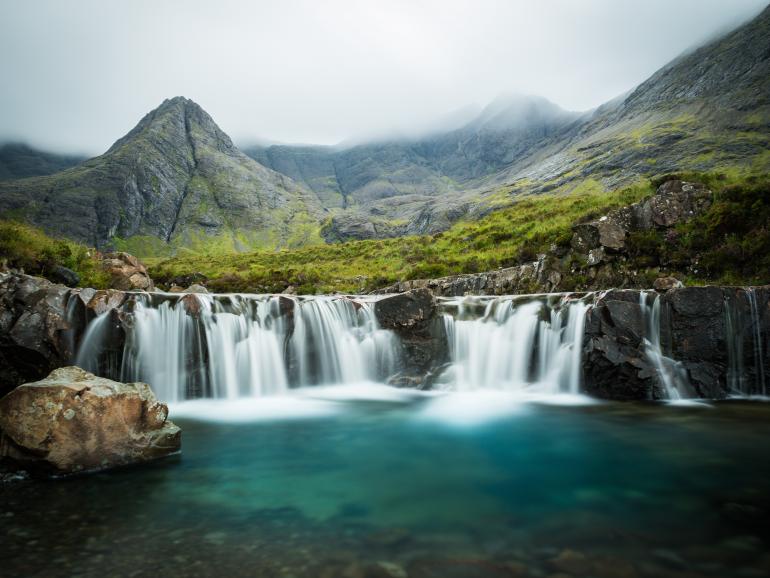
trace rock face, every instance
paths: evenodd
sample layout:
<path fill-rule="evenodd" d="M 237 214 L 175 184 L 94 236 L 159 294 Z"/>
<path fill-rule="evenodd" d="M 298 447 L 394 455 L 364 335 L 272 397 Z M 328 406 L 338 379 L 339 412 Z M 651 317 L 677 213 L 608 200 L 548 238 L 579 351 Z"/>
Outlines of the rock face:
<path fill-rule="evenodd" d="M 630 232 L 670 228 L 706 211 L 712 205 L 713 193 L 700 183 L 692 183 L 679 180 L 670 180 L 660 186 L 655 195 L 645 200 L 611 212 L 597 220 L 573 226 L 572 248 L 580 253 L 588 253 L 592 250 L 601 249 L 609 253 L 622 251 L 625 247 L 626 238 Z"/>
<path fill-rule="evenodd" d="M 386 297 L 376 302 L 374 311 L 380 327 L 392 330 L 400 337 L 403 349 L 405 365 L 401 373 L 392 380 L 394 385 L 404 385 L 421 387 L 428 386 L 433 373 L 449 359 L 445 329 L 437 310 L 435 299 L 431 291 L 424 289 L 417 289 L 400 294 Z"/>
<path fill-rule="evenodd" d="M 73 353 L 71 345 L 63 336 L 70 327 L 66 313 L 70 289 L 61 285 L 54 284 L 44 279 L 24 275 L 0 273 L 0 396 L 22 382 L 39 379 L 66 362 Z"/>
<path fill-rule="evenodd" d="M 641 275 L 629 264 L 628 238 L 630 234 L 654 230 L 663 232 L 708 210 L 713 200 L 713 193 L 701 184 L 671 179 L 662 184 L 654 195 L 642 201 L 613 211 L 591 222 L 574 224 L 569 249 L 554 247 L 547 253 L 539 255 L 537 261 L 487 272 L 401 282 L 375 291 L 375 293 L 396 293 L 418 288 L 427 288 L 440 296 L 494 295 L 581 290 L 599 290 L 609 287 L 648 288 L 653 281 Z M 678 279 L 670 278 L 666 283 L 675 287 Z M 569 282 L 580 278 L 580 283 Z"/>
<path fill-rule="evenodd" d="M 664 363 L 666 370 L 689 397 L 722 398 L 733 392 L 760 394 L 767 391 L 770 372 L 770 286 L 750 289 L 730 287 L 682 287 L 670 289 L 660 296 L 660 341 L 662 353 L 671 360 Z M 662 399 L 666 397 L 659 371 L 650 356 L 645 340 L 650 341 L 649 313 L 640 305 L 640 292 L 633 290 L 615 290 L 602 295 L 587 313 L 585 330 L 583 363 L 585 392 L 598 397 L 618 400 L 641 399 Z M 647 303 L 651 305 L 652 296 L 647 295 Z"/>
<path fill-rule="evenodd" d="M 746 394 L 770 394 L 770 287 L 679 287 L 678 282 L 662 279 L 657 291 L 620 289 L 580 296 L 591 303 L 586 314 L 583 347 L 584 390 L 593 396 L 610 399 L 661 399 L 666 397 L 665 384 L 648 344 L 656 340 L 668 374 L 674 374 L 683 395 L 720 399 L 735 391 Z M 115 290 L 71 289 L 26 275 L 5 273 L 0 276 L 0 386 L 4 394 L 20 384 L 41 379 L 54 369 L 73 363 L 74 344 L 82 342 L 88 325 L 99 315 L 100 354 L 89 361 L 100 375 L 119 376 L 127 336 L 131 335 L 134 307 L 140 297 L 157 307 L 166 300 L 180 300 L 193 322 L 200 318 L 201 302 L 193 292 L 178 296 L 133 294 Z M 399 373 L 390 380 L 393 385 L 427 388 L 449 361 L 449 345 L 442 314 L 442 304 L 430 288 L 424 287 L 382 297 L 374 303 L 374 314 L 381 328 L 394 331 L 400 340 L 404 364 Z M 278 303 L 287 336 L 293 333 L 296 302 L 283 295 Z M 505 270 L 466 279 L 486 279 L 491 283 L 481 290 L 497 291 Z M 191 395 L 208 395 L 204 382 L 193 379 L 188 390 Z M 659 330 L 653 330 L 653 304 L 657 298 Z M 205 362 L 207 347 L 191 356 L 200 355 Z M 361 304 L 350 297 L 339 297 L 350 300 L 356 309 Z"/>
<path fill-rule="evenodd" d="M 73 359 L 75 348 L 87 325 L 95 316 L 110 311 L 117 317 L 117 308 L 125 301 L 126 293 L 117 290 L 71 289 L 40 278 L 16 273 L 1 273 L 0 278 L 0 396 L 20 384 L 41 379 L 54 369 L 66 365 Z M 116 329 L 114 337 L 114 347 L 121 350 L 124 336 L 121 330 Z"/>
<path fill-rule="evenodd" d="M 125 384 L 97 377 L 76 367 L 65 367 L 54 371 L 44 380 L 20 386 L 0 400 L 0 429 L 2 433 L 0 455 L 19 461 L 50 468 L 56 472 L 65 474 L 100 470 L 159 458 L 179 452 L 181 442 L 181 430 L 168 419 L 168 407 L 158 401 L 147 384 L 135 383 Z"/>
<path fill-rule="evenodd" d="M 148 273 L 146 268 L 136 257 L 124 252 L 106 253 L 101 260 L 102 268 L 110 274 L 111 280 L 111 286 L 115 289 L 126 291 L 137 290 L 150 291 L 154 290 L 154 284 Z"/>

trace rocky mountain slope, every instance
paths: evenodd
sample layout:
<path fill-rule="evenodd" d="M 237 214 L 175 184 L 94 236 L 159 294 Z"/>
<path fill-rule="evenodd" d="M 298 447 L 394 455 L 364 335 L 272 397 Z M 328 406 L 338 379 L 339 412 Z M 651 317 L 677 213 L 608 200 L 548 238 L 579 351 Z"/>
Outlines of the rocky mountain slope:
<path fill-rule="evenodd" d="M 244 155 L 197 104 L 180 97 L 164 102 L 103 155 L 52 175 L 0 182 L 0 209 L 3 215 L 24 219 L 56 235 L 63 235 L 99 247 L 116 247 L 142 256 L 177 253 L 180 249 L 225 251 L 307 245 L 313 243 L 443 232 L 461 218 L 476 219 L 512 203 L 523 195 L 545 193 L 584 193 L 618 190 L 656 175 L 686 171 L 719 171 L 736 175 L 770 172 L 770 6 L 753 20 L 727 35 L 672 61 L 633 91 L 586 114 L 570 113 L 540 97 L 507 96 L 498 99 L 462 127 L 411 139 L 394 139 L 345 147 L 283 146 L 249 147 Z"/>
<path fill-rule="evenodd" d="M 177 247 L 220 246 L 226 250 L 304 244 L 317 238 L 318 223 L 323 211 L 315 195 L 295 183 L 289 178 L 264 167 L 240 152 L 203 109 L 191 100 L 178 97 L 166 101 L 143 118 L 133 130 L 114 144 L 105 154 L 53 175 L 0 183 L 0 209 L 6 215 L 21 217 L 53 234 L 66 236 L 100 248 L 114 245 L 137 249 L 138 254 L 161 253 Z"/>
<path fill-rule="evenodd" d="M 63 155 L 41 151 L 21 143 L 5 143 L 0 146 L 0 180 L 10 180 L 51 174 L 71 167 L 83 161 L 85 157 L 74 155 Z"/>
<path fill-rule="evenodd" d="M 715 169 L 748 172 L 767 172 L 770 167 L 770 6 L 753 20 L 730 33 L 672 61 L 627 95 L 602 106 L 565 136 L 521 158 L 495 176 L 495 183 L 511 183 L 514 191 L 526 188 L 530 192 L 569 190 L 589 178 L 595 187 L 615 188 L 646 176 L 681 170 L 706 171 Z"/>
<path fill-rule="evenodd" d="M 247 153 L 268 166 L 291 176 L 318 192 L 327 207 L 344 206 L 350 210 L 335 216 L 324 231 L 327 239 L 365 238 L 440 231 L 462 215 L 479 216 L 521 194 L 616 189 L 650 176 L 685 170 L 704 171 L 715 170 L 767 172 L 770 166 L 770 6 L 753 20 L 726 36 L 672 61 L 633 91 L 582 116 L 566 113 L 544 99 L 509 97 L 491 104 L 479 117 L 461 129 L 412 142 L 392 142 L 335 150 L 330 148 L 280 146 L 247 148 Z"/>

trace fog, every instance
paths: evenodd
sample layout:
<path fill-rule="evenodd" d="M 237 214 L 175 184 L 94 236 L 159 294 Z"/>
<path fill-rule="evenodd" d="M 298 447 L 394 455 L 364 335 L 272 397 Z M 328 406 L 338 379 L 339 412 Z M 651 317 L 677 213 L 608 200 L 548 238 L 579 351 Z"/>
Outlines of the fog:
<path fill-rule="evenodd" d="M 189 1 L 24 0 L 0 2 L 0 75 L 0 140 L 19 140 L 55 151 L 96 154 L 105 150 L 165 98 L 183 94 L 199 103 L 238 144 L 262 141 L 324 144 L 434 126 L 436 118 L 458 118 L 454 112 L 481 106 L 503 93 L 539 94 L 570 110 L 588 110 L 632 88 L 678 54 L 756 15 L 768 0 L 582 0 L 489 0 L 371 1 L 359 0 Z"/>

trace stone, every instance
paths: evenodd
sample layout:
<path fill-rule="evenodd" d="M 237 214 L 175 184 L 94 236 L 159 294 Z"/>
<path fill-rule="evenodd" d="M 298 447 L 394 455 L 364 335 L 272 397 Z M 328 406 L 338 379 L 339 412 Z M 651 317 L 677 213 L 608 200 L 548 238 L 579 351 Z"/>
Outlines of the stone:
<path fill-rule="evenodd" d="M 683 283 L 674 277 L 660 277 L 656 279 L 653 283 L 653 287 L 656 291 L 661 292 L 665 292 L 674 289 L 680 288 L 684 286 Z"/>
<path fill-rule="evenodd" d="M 102 257 L 101 266 L 111 276 L 111 287 L 115 289 L 126 291 L 138 290 L 145 291 L 150 291 L 154 290 L 154 283 L 147 272 L 146 268 L 136 257 L 124 252 L 105 253 Z"/>
<path fill-rule="evenodd" d="M 694 183 L 678 180 L 669 180 L 662 184 L 658 189 L 655 195 L 641 204 L 641 210 L 644 215 L 649 215 L 650 221 L 643 220 L 642 228 L 653 228 L 648 225 L 667 228 L 689 220 L 705 211 L 710 207 L 713 200 L 713 193 L 703 185 L 699 183 Z"/>
<path fill-rule="evenodd" d="M 51 277 L 53 281 L 60 283 L 69 287 L 76 287 L 80 281 L 80 276 L 74 271 L 61 265 L 56 265 L 51 272 L 49 276 Z"/>
<path fill-rule="evenodd" d="M 0 400 L 0 456 L 11 458 L 15 461 L 49 470 L 56 474 L 67 474 L 96 471 L 160 458 L 180 452 L 181 430 L 168 419 L 168 407 L 158 401 L 148 385 L 143 383 L 122 383 L 98 377 L 79 368 L 70 366 L 57 369 L 41 381 L 21 385 Z"/>
<path fill-rule="evenodd" d="M 585 555 L 581 552 L 569 549 L 564 549 L 558 555 L 550 560 L 549 564 L 553 569 L 573 575 L 583 575 L 588 571 L 590 564 Z"/>
<path fill-rule="evenodd" d="M 435 302 L 432 292 L 426 289 L 416 289 L 404 293 L 383 298 L 375 303 L 375 314 L 381 327 L 385 329 L 403 329 L 420 325 L 431 319 L 435 312 Z"/>
<path fill-rule="evenodd" d="M 619 251 L 625 247 L 625 239 L 628 233 L 627 225 L 622 217 L 623 213 L 614 211 L 597 220 L 586 223 L 580 223 L 572 226 L 573 236 L 571 242 L 572 248 L 581 253 L 587 253 L 593 249 L 605 248 L 611 251 Z"/>
<path fill-rule="evenodd" d="M 54 284 L 45 279 L 16 273 L 0 276 L 0 396 L 17 385 L 42 378 L 52 370 L 64 364 L 73 354 L 74 340 L 67 338 L 71 328 L 71 321 L 68 317 L 67 307 L 71 290 L 61 285 Z"/>
<path fill-rule="evenodd" d="M 210 293 L 205 286 L 198 284 L 192 284 L 183 291 L 183 293 L 196 293 L 205 294 Z"/>

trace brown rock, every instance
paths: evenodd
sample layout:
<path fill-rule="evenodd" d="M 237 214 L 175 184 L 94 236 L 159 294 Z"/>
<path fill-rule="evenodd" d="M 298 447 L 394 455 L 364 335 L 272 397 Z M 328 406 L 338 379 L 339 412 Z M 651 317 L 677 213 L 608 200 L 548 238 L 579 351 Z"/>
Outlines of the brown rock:
<path fill-rule="evenodd" d="M 183 291 L 185 293 L 200 293 L 205 294 L 209 293 L 206 287 L 202 285 L 198 284 L 192 284 Z"/>
<path fill-rule="evenodd" d="M 95 376 L 77 367 L 66 367 L 53 371 L 46 379 L 20 386 L 0 400 L 0 455 L 65 474 L 98 470 L 150 460 L 176 453 L 180 450 L 181 430 L 168 419 L 168 407 L 156 399 L 147 383 L 124 384 Z"/>
<path fill-rule="evenodd" d="M 154 290 L 154 285 L 152 280 L 149 276 L 145 267 L 136 257 L 124 252 L 116 252 L 103 255 L 102 264 L 102 268 L 110 274 L 111 278 L 111 286 L 116 289 L 127 291 L 134 290 L 150 291 Z"/>
<path fill-rule="evenodd" d="M 664 292 L 673 289 L 680 288 L 684 286 L 681 281 L 680 281 L 674 277 L 660 277 L 655 280 L 653 284 L 654 289 L 659 292 Z"/>

